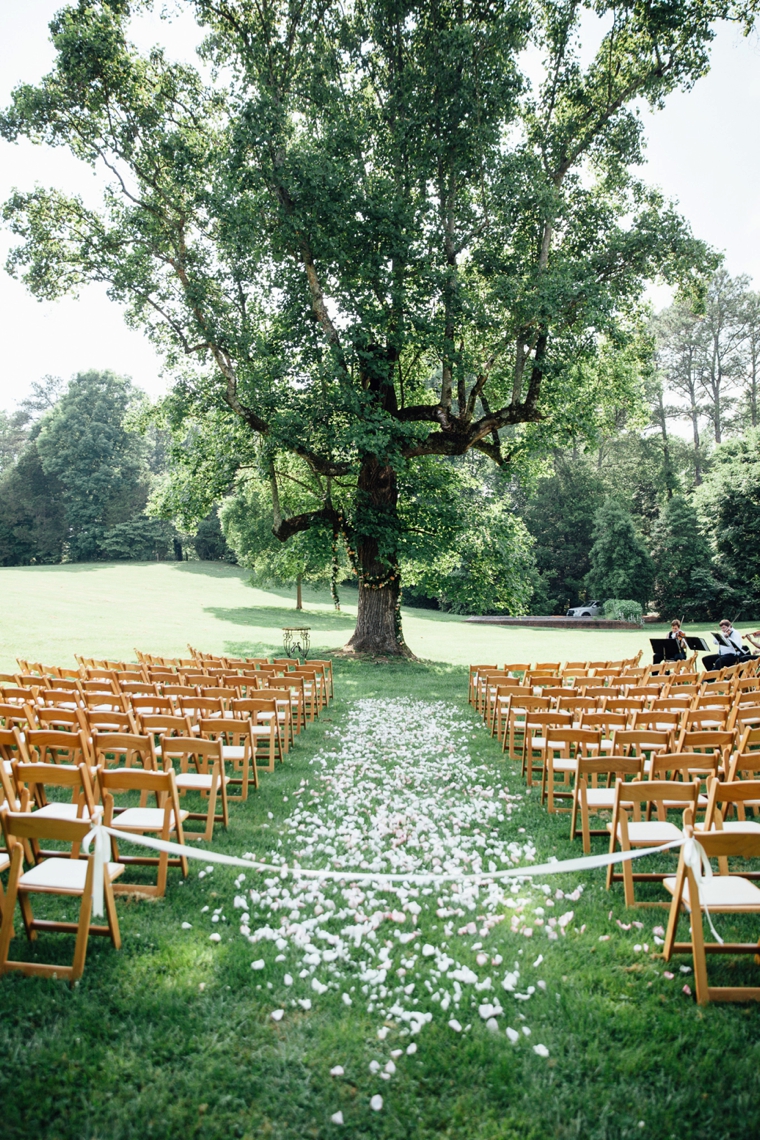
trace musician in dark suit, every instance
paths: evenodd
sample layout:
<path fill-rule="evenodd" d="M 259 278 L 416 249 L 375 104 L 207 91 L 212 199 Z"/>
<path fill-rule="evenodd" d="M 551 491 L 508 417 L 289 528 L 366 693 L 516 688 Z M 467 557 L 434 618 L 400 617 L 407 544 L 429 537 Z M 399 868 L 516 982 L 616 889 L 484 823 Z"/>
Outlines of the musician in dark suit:
<path fill-rule="evenodd" d="M 737 661 L 746 659 L 746 654 L 742 645 L 742 636 L 727 618 L 720 621 L 720 630 L 724 638 L 730 646 L 719 645 L 717 654 L 707 655 L 702 659 L 703 670 L 710 671 L 729 667 L 737 663 Z"/>
<path fill-rule="evenodd" d="M 687 648 L 686 637 L 681 627 L 681 623 L 679 619 L 673 619 L 671 623 L 671 630 L 668 636 L 668 640 L 673 640 L 677 641 L 678 651 L 677 659 L 681 660 L 685 660 L 687 656 Z"/>

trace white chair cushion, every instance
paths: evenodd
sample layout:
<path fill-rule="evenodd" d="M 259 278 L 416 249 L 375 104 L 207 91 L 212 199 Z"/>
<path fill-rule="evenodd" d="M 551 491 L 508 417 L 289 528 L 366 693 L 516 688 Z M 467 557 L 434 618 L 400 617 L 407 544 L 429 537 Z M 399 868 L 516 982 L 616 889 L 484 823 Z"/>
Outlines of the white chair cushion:
<path fill-rule="evenodd" d="M 241 761 L 245 759 L 247 750 L 244 746 L 231 746 L 223 745 L 223 759 L 230 761 Z"/>
<path fill-rule="evenodd" d="M 653 820 L 651 821 L 631 821 L 628 825 L 629 838 L 632 846 L 643 845 L 656 845 L 682 838 L 682 830 L 672 823 Z M 620 836 L 620 830 L 618 826 L 618 839 Z"/>
<path fill-rule="evenodd" d="M 178 788 L 205 790 L 210 790 L 212 783 L 212 776 L 195 773 L 184 773 L 176 776 L 176 784 Z M 229 783 L 230 778 L 225 776 L 225 783 Z"/>
<path fill-rule="evenodd" d="M 700 900 L 709 910 L 718 912 L 746 908 L 760 911 L 760 889 L 750 880 L 735 875 L 716 875 L 712 879 L 703 881 L 700 888 Z M 664 886 L 672 895 L 675 890 L 676 878 L 664 879 Z M 690 908 L 688 880 L 684 883 L 683 900 L 686 906 Z"/>
<path fill-rule="evenodd" d="M 87 860 L 76 860 L 64 858 L 48 858 L 22 875 L 19 881 L 19 887 L 29 889 L 58 890 L 81 894 L 84 888 L 88 864 Z M 106 866 L 111 881 L 123 873 L 125 866 L 110 862 Z"/>
<path fill-rule="evenodd" d="M 118 829 L 141 830 L 159 831 L 163 830 L 165 814 L 164 810 L 160 808 L 140 808 L 136 807 L 126 809 L 114 818 L 112 826 Z M 173 831 L 175 825 L 173 811 L 170 816 L 170 827 Z M 180 811 L 180 817 L 183 821 L 188 815 L 188 811 Z"/>
<path fill-rule="evenodd" d="M 586 792 L 586 798 L 589 807 L 604 808 L 612 809 L 614 807 L 615 793 L 615 788 L 588 788 Z"/>
<path fill-rule="evenodd" d="M 40 817 L 64 820 L 86 819 L 90 817 L 86 814 L 79 816 L 77 814 L 77 805 L 72 803 L 49 803 L 43 807 L 35 810 L 34 813 L 35 817 Z"/>

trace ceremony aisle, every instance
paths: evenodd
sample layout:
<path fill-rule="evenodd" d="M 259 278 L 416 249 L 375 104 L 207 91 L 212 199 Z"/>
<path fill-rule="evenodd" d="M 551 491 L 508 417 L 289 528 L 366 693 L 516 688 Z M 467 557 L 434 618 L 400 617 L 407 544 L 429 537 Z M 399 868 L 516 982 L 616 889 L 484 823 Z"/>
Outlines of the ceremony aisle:
<path fill-rule="evenodd" d="M 750 1104 L 760 1091 L 757 1009 L 694 1006 L 686 958 L 666 966 L 656 955 L 664 911 L 626 912 L 621 891 L 606 892 L 603 872 L 507 880 L 490 878 L 501 869 L 578 856 L 565 817 L 550 818 L 466 702 L 466 671 L 422 662 L 385 665 L 336 660 L 334 703 L 244 805 L 235 805 L 228 832 L 216 829 L 212 849 L 264 861 L 282 869 L 265 874 L 194 862 L 184 884 L 175 869 L 163 901 L 118 900 L 123 950 L 92 939 L 85 974 L 77 987 L 18 976 L 0 980 L 0 1088 L 6 1137 L 107 1140 L 127 1138 L 332 1137 L 437 1140 L 541 1140 L 546 1137 L 702 1136 L 708 1124 L 712 1135 L 752 1136 Z M 316 880 L 291 876 L 295 865 L 324 872 Z M 45 953 L 27 948 L 21 935 L 14 953 Z M 432 882 L 414 881 L 426 872 L 446 877 Z M 350 883 L 351 873 L 377 877 Z"/>

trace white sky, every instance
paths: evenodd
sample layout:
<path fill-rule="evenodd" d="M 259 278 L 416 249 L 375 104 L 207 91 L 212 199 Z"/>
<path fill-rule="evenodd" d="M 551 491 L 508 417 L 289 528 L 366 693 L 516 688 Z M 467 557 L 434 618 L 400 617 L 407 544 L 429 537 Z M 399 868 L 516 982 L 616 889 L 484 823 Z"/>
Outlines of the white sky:
<path fill-rule="evenodd" d="M 690 93 L 671 95 L 664 111 L 645 115 L 648 148 L 647 179 L 677 201 L 697 235 L 725 253 L 729 273 L 747 273 L 760 285 L 760 46 L 756 37 L 744 39 L 730 26 L 722 27 L 714 45 L 712 70 Z M 86 287 L 77 301 L 70 298 L 54 303 L 38 303 L 0 268 L 0 342 L 4 348 L 0 372 L 0 407 L 9 407 L 25 395 L 31 383 L 49 373 L 68 377 L 78 371 L 109 368 L 129 376 L 154 397 L 166 389 L 159 360 L 146 338 L 124 326 L 121 311 L 98 286 Z M 0 0 L 0 104 L 6 105 L 12 88 L 21 81 L 34 82 L 51 67 L 53 56 L 46 25 L 62 4 L 60 0 Z M 6 199 L 13 188 L 29 189 L 37 183 L 79 193 L 92 204 L 97 205 L 99 179 L 61 149 L 36 148 L 27 143 L 12 145 L 0 140 L 0 202 Z M 143 18 L 133 37 L 141 48 L 162 40 L 176 58 L 189 58 L 201 35 L 189 16 L 167 24 L 154 16 Z M 4 261 L 11 238 L 0 232 L 0 262 Z M 667 292 L 655 288 L 650 295 L 657 304 L 667 303 Z"/>

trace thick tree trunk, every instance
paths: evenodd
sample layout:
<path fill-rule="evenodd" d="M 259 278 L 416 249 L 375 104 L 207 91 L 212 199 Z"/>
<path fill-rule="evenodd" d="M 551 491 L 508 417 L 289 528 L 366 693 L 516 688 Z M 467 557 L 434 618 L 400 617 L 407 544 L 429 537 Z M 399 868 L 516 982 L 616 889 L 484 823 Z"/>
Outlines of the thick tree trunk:
<path fill-rule="evenodd" d="M 356 628 L 345 648 L 355 653 L 389 656 L 413 656 L 403 640 L 399 610 L 400 582 L 395 556 L 388 548 L 393 545 L 397 524 L 397 484 L 394 469 L 370 456 L 362 465 L 358 482 L 357 539 L 356 559 L 359 573 L 359 598 Z M 378 535 L 382 535 L 382 548 L 384 557 L 380 558 Z"/>

